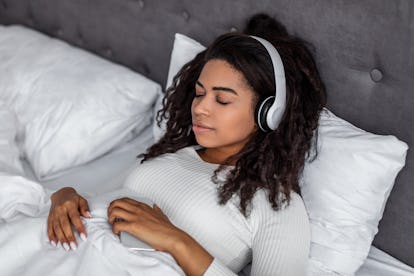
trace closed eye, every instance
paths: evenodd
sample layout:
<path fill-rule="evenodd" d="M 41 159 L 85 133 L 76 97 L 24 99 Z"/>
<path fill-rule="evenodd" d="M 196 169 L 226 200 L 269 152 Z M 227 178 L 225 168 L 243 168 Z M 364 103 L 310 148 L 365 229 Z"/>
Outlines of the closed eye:
<path fill-rule="evenodd" d="M 226 105 L 230 104 L 230 102 L 226 102 L 219 99 L 216 99 L 217 103 L 221 104 L 222 105 Z"/>
<path fill-rule="evenodd" d="M 203 91 L 197 91 L 197 88 L 195 91 L 195 97 L 200 97 L 205 95 L 205 92 Z"/>
<path fill-rule="evenodd" d="M 221 105 L 227 105 L 231 103 L 231 102 L 224 101 L 219 99 L 219 97 L 216 97 L 216 102 L 220 104 Z M 200 98 L 206 95 L 202 93 L 196 93 L 194 97 L 196 98 Z"/>

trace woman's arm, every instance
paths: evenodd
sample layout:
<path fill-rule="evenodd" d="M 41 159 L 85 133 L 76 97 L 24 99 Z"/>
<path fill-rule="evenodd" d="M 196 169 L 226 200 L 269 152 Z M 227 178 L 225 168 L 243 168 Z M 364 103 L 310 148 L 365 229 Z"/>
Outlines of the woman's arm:
<path fill-rule="evenodd" d="M 186 233 L 182 232 L 180 236 L 173 245 L 171 250 L 168 252 L 174 257 L 176 261 L 184 271 L 188 275 L 203 275 L 204 273 L 213 261 L 213 257 L 196 241 L 190 236 Z"/>
<path fill-rule="evenodd" d="M 151 207 L 143 203 L 138 202 L 129 198 L 124 198 L 113 201 L 108 208 L 108 215 L 109 223 L 113 225 L 113 232 L 118 235 L 121 231 L 125 231 L 139 238 L 150 245 L 157 250 L 170 253 L 186 274 L 187 275 L 203 275 L 213 260 L 213 257 L 199 244 L 193 238 L 183 231 L 173 225 L 165 214 L 161 210 L 158 206 Z"/>
<path fill-rule="evenodd" d="M 291 193 L 291 200 L 289 205 L 284 207 L 277 211 L 272 209 L 264 196 L 260 199 L 263 201 L 256 205 L 257 208 L 252 212 L 255 221 L 254 232 L 252 247 L 252 263 L 251 276 L 274 275 L 278 275 L 301 276 L 306 275 L 310 245 L 310 228 L 308 216 L 302 200 L 299 195 L 295 193 Z"/>
<path fill-rule="evenodd" d="M 86 230 L 80 218 L 81 215 L 87 218 L 90 217 L 88 202 L 76 192 L 76 190 L 70 187 L 65 187 L 51 195 L 51 206 L 48 218 L 47 227 L 49 240 L 55 247 L 59 241 L 67 252 L 71 247 L 72 251 L 77 249 L 77 243 L 72 228 L 73 224 L 82 239 L 86 239 L 87 234 Z"/>

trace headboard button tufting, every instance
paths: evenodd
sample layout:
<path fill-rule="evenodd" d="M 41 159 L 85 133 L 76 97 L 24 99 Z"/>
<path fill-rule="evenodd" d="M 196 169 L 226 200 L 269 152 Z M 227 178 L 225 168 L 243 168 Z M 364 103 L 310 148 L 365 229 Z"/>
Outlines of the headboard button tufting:
<path fill-rule="evenodd" d="M 37 23 L 36 22 L 32 13 L 33 12 L 29 12 L 28 16 L 27 16 L 29 24 L 29 25 L 33 26 Z"/>
<path fill-rule="evenodd" d="M 370 73 L 371 79 L 375 82 L 380 82 L 383 78 L 383 74 L 379 69 L 375 68 L 373 69 L 372 69 Z"/>
<path fill-rule="evenodd" d="M 34 26 L 36 24 L 34 19 L 32 18 L 28 18 L 28 23 L 30 26 Z"/>
<path fill-rule="evenodd" d="M 83 46 L 85 43 L 82 37 L 80 37 L 77 39 L 77 43 L 79 46 Z"/>
<path fill-rule="evenodd" d="M 8 5 L 7 4 L 5 1 L 6 0 L 2 0 L 4 1 L 1 1 L 1 3 L 4 9 L 8 9 Z"/>
<path fill-rule="evenodd" d="M 150 68 L 144 63 L 139 65 L 138 64 L 138 69 L 139 67 L 138 71 L 148 76 L 151 72 Z"/>
<path fill-rule="evenodd" d="M 139 6 L 142 10 L 145 6 L 145 4 L 144 0 L 139 0 L 138 3 Z"/>
<path fill-rule="evenodd" d="M 113 56 L 113 52 L 110 48 L 106 48 L 105 51 L 105 55 L 108 57 L 112 57 Z"/>
<path fill-rule="evenodd" d="M 61 37 L 62 37 L 64 33 L 62 29 L 58 28 L 56 31 L 56 36 Z"/>
<path fill-rule="evenodd" d="M 185 10 L 183 11 L 182 12 L 182 16 L 186 22 L 188 22 L 190 18 L 190 14 Z"/>

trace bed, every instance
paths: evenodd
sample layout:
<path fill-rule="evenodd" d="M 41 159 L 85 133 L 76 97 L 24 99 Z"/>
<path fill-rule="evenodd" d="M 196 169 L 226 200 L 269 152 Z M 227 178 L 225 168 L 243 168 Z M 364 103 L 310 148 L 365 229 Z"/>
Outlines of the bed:
<path fill-rule="evenodd" d="M 28 160 L 22 160 L 22 171 L 27 178 L 40 182 L 47 188 L 51 190 L 70 185 L 91 196 L 120 187 L 129 170 L 139 162 L 136 156 L 154 142 L 154 127 L 152 119 L 161 90 L 165 90 L 171 69 L 171 53 L 177 41 L 177 32 L 197 41 L 191 45 L 208 45 L 217 35 L 227 32 L 241 31 L 246 18 L 255 13 L 264 11 L 276 17 L 286 25 L 289 31 L 302 37 L 313 45 L 316 59 L 328 92 L 328 108 L 337 115 L 365 131 L 379 135 L 393 135 L 408 145 L 404 166 L 392 182 L 391 190 L 384 193 L 386 205 L 381 206 L 379 227 L 372 244 L 366 252 L 367 256 L 355 275 L 361 276 L 376 275 L 414 275 L 414 240 L 412 234 L 414 227 L 414 187 L 414 156 L 410 148 L 414 145 L 412 126 L 414 122 L 414 98 L 412 94 L 414 83 L 414 3 L 408 0 L 354 1 L 306 1 L 302 0 L 246 1 L 184 1 L 104 0 L 98 1 L 0 0 L 0 33 L 7 28 L 16 26 L 28 28 L 65 42 L 72 47 L 83 49 L 112 63 L 121 65 L 160 85 L 148 83 L 147 89 L 153 89 L 146 103 L 146 115 L 140 124 L 122 128 L 123 135 L 111 144 L 102 142 L 107 147 L 99 152 L 90 150 L 89 159 L 81 158 L 65 165 L 59 173 L 47 175 L 54 167 L 43 170 Z M 326 271 L 314 271 L 312 275 L 349 275 Z M 31 152 L 32 161 L 41 162 L 40 152 Z M 239 275 L 250 275 L 248 265 Z M 119 74 L 124 73 L 123 69 L 116 69 Z M 2 80 L 4 90 L 6 79 Z M 29 115 L 24 119 L 31 120 Z"/>

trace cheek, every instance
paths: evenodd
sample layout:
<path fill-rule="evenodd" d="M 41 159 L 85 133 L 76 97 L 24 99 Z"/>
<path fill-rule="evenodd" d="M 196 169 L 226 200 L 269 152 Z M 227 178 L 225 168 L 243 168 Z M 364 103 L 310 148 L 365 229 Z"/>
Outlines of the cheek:
<path fill-rule="evenodd" d="M 237 110 L 232 113 L 222 117 L 222 124 L 221 124 L 223 131 L 227 131 L 230 136 L 247 136 L 251 134 L 255 129 L 254 112 L 251 111 L 241 112 Z"/>

